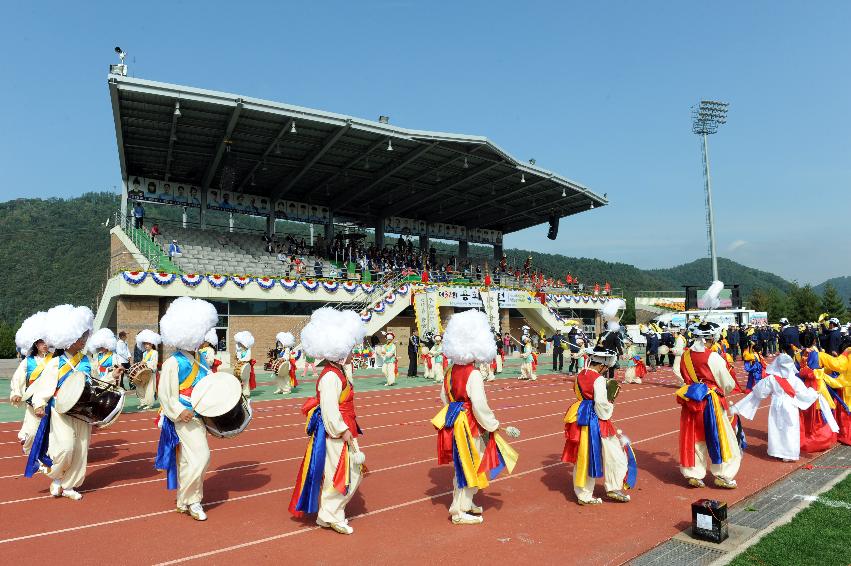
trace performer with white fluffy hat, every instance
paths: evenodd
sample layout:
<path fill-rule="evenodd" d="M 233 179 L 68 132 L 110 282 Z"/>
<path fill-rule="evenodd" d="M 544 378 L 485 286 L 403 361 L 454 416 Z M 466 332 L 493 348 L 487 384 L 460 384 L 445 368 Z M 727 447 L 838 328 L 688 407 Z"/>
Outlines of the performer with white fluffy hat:
<path fill-rule="evenodd" d="M 629 444 L 611 422 L 614 409 L 614 401 L 619 388 L 616 381 L 605 377 L 609 369 L 617 364 L 618 352 L 598 344 L 594 349 L 586 349 L 589 364 L 578 373 L 574 388 L 577 399 L 568 410 L 565 417 L 565 444 L 561 461 L 574 463 L 574 489 L 579 505 L 594 505 L 602 503 L 602 499 L 593 496 L 596 478 L 603 478 L 607 497 L 611 500 L 619 502 L 629 502 L 631 497 L 622 491 L 634 487 L 637 473 L 634 455 Z"/>
<path fill-rule="evenodd" d="M 250 397 L 251 391 L 256 388 L 256 379 L 253 365 L 257 362 L 252 357 L 251 349 L 255 342 L 253 335 L 247 331 L 240 331 L 235 334 L 234 338 L 236 345 L 236 356 L 239 363 L 249 365 L 240 365 L 241 369 L 236 376 L 242 381 L 242 394 L 246 397 Z"/>
<path fill-rule="evenodd" d="M 534 370 L 534 355 L 530 335 L 525 333 L 522 337 L 522 355 L 521 372 L 518 379 L 536 381 L 537 377 Z"/>
<path fill-rule="evenodd" d="M 305 455 L 299 470 L 289 507 L 290 512 L 297 517 L 312 513 L 318 513 L 316 524 L 343 534 L 352 534 L 353 530 L 345 516 L 345 508 L 357 489 L 362 477 L 362 468 L 365 458 L 358 446 L 357 437 L 362 433 L 358 425 L 354 403 L 354 389 L 352 380 L 345 373 L 344 366 L 351 362 L 353 347 L 362 342 L 366 333 L 366 328 L 358 315 L 352 311 L 340 311 L 326 307 L 315 311 L 301 333 L 302 348 L 306 354 L 325 360 L 316 387 L 316 397 L 310 398 L 301 409 L 307 418 L 306 430 L 309 440 Z"/>
<path fill-rule="evenodd" d="M 22 324 L 15 337 L 16 344 L 21 352 L 26 352 L 26 356 L 21 361 L 12 377 L 10 384 L 10 401 L 13 406 L 18 407 L 25 401 L 25 412 L 21 428 L 18 435 L 24 454 L 28 454 L 41 419 L 34 412 L 30 398 L 37 382 L 53 357 L 51 350 L 46 341 L 47 331 L 47 313 L 42 311 L 27 318 Z"/>
<path fill-rule="evenodd" d="M 386 342 L 382 349 L 383 360 L 382 371 L 386 379 L 385 386 L 394 386 L 397 374 L 397 368 L 396 345 L 394 344 L 395 334 L 391 332 L 387 332 L 385 336 Z"/>
<path fill-rule="evenodd" d="M 114 351 L 116 346 L 117 340 L 113 332 L 108 328 L 101 328 L 93 333 L 89 339 L 87 345 L 88 352 L 93 353 L 97 379 L 112 384 L 117 384 L 120 378 L 116 379 L 114 369 L 117 365 L 114 360 Z"/>
<path fill-rule="evenodd" d="M 500 425 L 488 403 L 483 378 L 477 367 L 478 363 L 490 362 L 496 355 L 496 349 L 487 316 L 482 311 L 470 310 L 452 315 L 446 327 L 443 342 L 444 352 L 453 362 L 446 374 L 441 392 L 441 399 L 446 405 L 431 421 L 438 431 L 438 464 L 454 464 L 453 499 L 449 511 L 453 524 L 478 524 L 483 522 L 482 507 L 474 505 L 473 498 L 479 489 L 484 489 L 504 469 L 512 471 L 518 456 L 498 433 Z M 510 436 L 518 436 L 520 432 L 510 426 L 506 431 Z"/>
<path fill-rule="evenodd" d="M 201 503 L 203 499 L 203 479 L 210 461 L 210 453 L 205 425 L 195 412 L 191 403 L 192 389 L 210 373 L 210 369 L 196 350 L 204 341 L 209 330 L 215 327 L 218 317 L 215 307 L 204 300 L 187 297 L 179 297 L 170 306 L 160 322 L 160 329 L 163 343 L 176 349 L 175 353 L 163 363 L 159 381 L 158 394 L 162 408 L 161 433 L 155 468 L 167 471 L 167 488 L 177 490 L 177 512 L 188 513 L 194 520 L 203 521 L 207 518 Z"/>
<path fill-rule="evenodd" d="M 221 362 L 216 359 L 216 349 L 218 342 L 218 336 L 215 329 L 211 329 L 204 337 L 204 341 L 198 351 L 206 365 L 215 373 Z"/>
<path fill-rule="evenodd" d="M 735 477 L 740 467 L 742 456 L 739 436 L 734 432 L 729 415 L 727 396 L 737 385 L 729 372 L 726 360 L 706 347 L 706 338 L 718 333 L 720 326 L 710 321 L 692 325 L 689 329 L 694 339 L 692 346 L 685 349 L 681 357 L 680 372 L 685 382 L 676 393 L 677 402 L 682 406 L 679 443 L 681 472 L 691 487 L 704 487 L 707 464 L 714 477 L 716 486 L 728 489 L 737 488 Z M 719 305 L 718 296 L 724 284 L 716 280 L 704 296 L 703 302 L 711 310 Z"/>
<path fill-rule="evenodd" d="M 443 384 L 445 355 L 444 355 L 442 342 L 443 338 L 441 334 L 435 334 L 433 338 L 434 344 L 430 350 L 430 354 L 432 358 L 432 375 L 435 381 Z"/>
<path fill-rule="evenodd" d="M 157 385 L 157 375 L 159 367 L 159 360 L 157 346 L 162 343 L 162 339 L 160 335 L 149 329 L 144 329 L 136 335 L 136 345 L 144 350 L 142 360 L 151 372 L 151 378 L 141 387 L 136 387 L 136 393 L 140 401 L 139 409 L 144 410 L 152 408 L 156 401 Z"/>
<path fill-rule="evenodd" d="M 283 394 L 290 393 L 297 384 L 295 361 L 292 350 L 295 343 L 295 338 L 293 334 L 289 332 L 279 332 L 276 336 L 276 340 L 280 347 L 278 357 L 285 360 L 284 365 L 278 371 L 276 375 L 276 387 L 275 394 Z"/>
<path fill-rule="evenodd" d="M 61 496 L 78 501 L 83 496 L 76 490 L 84 482 L 92 424 L 54 410 L 55 398 L 65 383 L 79 373 L 84 375 L 75 378 L 89 380 L 93 372 L 90 360 L 85 354 L 85 346 L 91 332 L 94 316 L 89 308 L 65 304 L 51 308 L 47 313 L 47 342 L 56 349 L 64 351 L 49 362 L 37 384 L 32 399 L 34 413 L 42 419 L 35 437 L 25 473 L 30 478 L 41 464 L 47 476 L 51 478 L 50 494 L 56 497 Z"/>

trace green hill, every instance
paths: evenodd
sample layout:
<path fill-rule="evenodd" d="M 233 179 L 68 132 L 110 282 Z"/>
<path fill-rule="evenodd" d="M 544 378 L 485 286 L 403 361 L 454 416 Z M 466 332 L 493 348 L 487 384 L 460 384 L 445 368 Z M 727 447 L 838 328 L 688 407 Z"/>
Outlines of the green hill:
<path fill-rule="evenodd" d="M 846 276 L 842 277 L 836 277 L 828 280 L 812 288 L 819 294 L 823 294 L 826 286 L 828 285 L 832 285 L 847 304 L 851 305 L 851 276 Z"/>
<path fill-rule="evenodd" d="M 4 274 L 4 292 L 0 307 L 0 322 L 14 326 L 33 311 L 64 302 L 94 305 L 106 279 L 109 253 L 109 239 L 107 221 L 119 206 L 119 197 L 109 193 L 88 193 L 72 199 L 21 199 L 0 203 L 0 231 L 4 236 L 0 241 L 0 273 Z M 533 267 L 549 275 L 564 277 L 569 271 L 586 284 L 610 282 L 615 289 L 622 289 L 627 298 L 639 291 L 678 290 L 684 285 L 705 285 L 709 283 L 709 260 L 705 258 L 667 269 L 643 270 L 629 264 L 532 252 Z M 719 258 L 719 275 L 724 282 L 741 284 L 744 297 L 749 297 L 755 288 L 787 294 L 792 284 L 778 276 Z M 180 213 L 178 208 L 147 206 L 148 224 L 156 217 L 178 220 Z M 529 253 L 523 250 L 506 249 L 509 265 L 521 265 Z M 845 298 L 849 296 L 851 277 L 830 280 Z M 471 256 L 491 259 L 491 247 L 470 246 Z M 238 226 L 262 228 L 262 219 L 238 217 Z M 456 253 L 457 247 L 438 242 L 437 247 L 443 252 Z M 226 225 L 226 218 L 211 218 L 211 223 Z"/>

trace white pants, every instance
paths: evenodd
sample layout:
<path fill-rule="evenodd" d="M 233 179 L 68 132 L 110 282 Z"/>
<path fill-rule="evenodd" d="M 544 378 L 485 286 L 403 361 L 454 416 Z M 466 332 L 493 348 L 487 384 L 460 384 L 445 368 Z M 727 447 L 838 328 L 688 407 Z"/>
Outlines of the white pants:
<path fill-rule="evenodd" d="M 529 379 L 535 381 L 537 377 L 532 369 L 532 362 L 527 362 L 529 363 L 524 362 L 521 366 L 521 372 L 520 379 Z"/>
<path fill-rule="evenodd" d="M 474 505 L 473 498 L 479 488 L 469 487 L 459 488 L 457 475 L 453 477 L 453 499 L 449 509 L 450 516 L 454 517 L 464 513 L 468 513 Z M 480 456 L 485 452 L 486 445 L 482 437 L 480 435 L 474 439 L 476 448 Z"/>
<path fill-rule="evenodd" d="M 340 493 L 333 485 L 333 479 L 342 453 L 346 445 L 342 439 L 326 438 L 326 451 L 323 482 L 318 515 L 318 519 L 330 523 L 337 523 L 345 521 L 345 507 L 356 491 L 362 478 L 361 473 L 361 466 L 355 465 L 350 462 L 350 486 L 347 494 Z"/>
<path fill-rule="evenodd" d="M 502 373 L 503 369 L 503 363 L 501 355 L 497 355 L 496 360 L 496 373 Z"/>
<path fill-rule="evenodd" d="M 206 428 L 200 418 L 195 418 L 187 423 L 178 422 L 174 423 L 175 429 L 180 441 L 177 451 L 178 486 L 177 493 L 177 506 L 186 506 L 201 502 L 203 498 L 203 481 L 210 462 L 210 452 L 207 440 Z"/>
<path fill-rule="evenodd" d="M 431 369 L 426 361 L 424 368 L 424 377 L 427 379 L 433 379 L 434 375 L 434 373 L 433 369 L 434 363 L 432 359 L 432 365 Z"/>
<path fill-rule="evenodd" d="M 485 381 L 491 381 L 495 379 L 490 364 L 486 363 L 487 364 L 479 364 L 479 370 L 482 376 Z"/>
<path fill-rule="evenodd" d="M 441 383 L 444 381 L 444 374 L 442 362 L 440 363 L 434 360 L 433 364 L 432 373 L 433 378 L 436 382 Z"/>
<path fill-rule="evenodd" d="M 675 356 L 673 364 L 673 372 L 679 381 L 679 384 L 682 385 L 685 383 L 683 378 L 681 372 L 680 366 L 682 357 L 680 356 Z"/>
<path fill-rule="evenodd" d="M 36 416 L 32 406 L 25 404 L 25 412 L 21 428 L 18 434 L 18 438 L 22 443 L 24 454 L 29 454 L 35 435 L 40 424 L 41 417 Z"/>
<path fill-rule="evenodd" d="M 275 384 L 276 382 L 276 389 L 285 392 L 283 393 L 288 393 L 291 391 L 289 375 L 289 362 L 285 362 L 280 366 L 276 375 Z M 243 386 L 243 390 L 246 388 Z"/>
<path fill-rule="evenodd" d="M 737 439 L 730 422 L 726 415 L 722 419 L 726 432 L 727 438 L 730 439 L 730 446 L 732 457 L 729 461 L 718 464 L 712 464 L 709 458 L 705 441 L 695 443 L 695 465 L 691 467 L 684 467 L 680 466 L 680 470 L 685 478 L 703 479 L 705 477 L 707 465 L 713 476 L 729 481 L 734 479 L 739 469 L 741 462 L 741 454 Z"/>
<path fill-rule="evenodd" d="M 251 367 L 250 363 L 244 365 L 240 376 L 237 376 L 240 380 L 242 384 L 242 395 L 245 397 L 250 397 L 251 392 L 250 385 L 250 379 Z"/>
<path fill-rule="evenodd" d="M 386 362 L 382 365 L 382 370 L 388 385 L 394 385 L 396 377 L 395 372 L 395 361 L 391 362 L 384 361 Z"/>
<path fill-rule="evenodd" d="M 83 483 L 85 476 L 91 431 L 91 425 L 85 422 L 58 412 L 54 408 L 51 412 L 48 454 L 53 463 L 48 476 L 53 480 L 59 480 L 63 489 L 75 489 Z"/>
<path fill-rule="evenodd" d="M 604 467 L 604 487 L 607 493 L 623 489 L 623 483 L 628 467 L 626 455 L 618 437 L 614 435 L 606 438 L 601 438 L 603 469 Z M 592 499 L 596 478 L 588 476 L 585 485 L 581 487 L 574 485 L 575 494 L 580 501 L 587 502 Z"/>
<path fill-rule="evenodd" d="M 155 403 L 156 385 L 156 374 L 154 373 L 145 385 L 145 386 L 136 388 L 136 393 L 141 405 L 151 406 Z"/>

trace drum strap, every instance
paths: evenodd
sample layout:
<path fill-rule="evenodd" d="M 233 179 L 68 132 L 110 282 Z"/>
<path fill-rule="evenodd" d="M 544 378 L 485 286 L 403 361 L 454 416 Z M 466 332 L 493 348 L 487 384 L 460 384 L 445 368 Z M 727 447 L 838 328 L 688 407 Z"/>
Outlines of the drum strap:
<path fill-rule="evenodd" d="M 82 350 L 75 355 L 69 360 L 64 354 L 59 361 L 59 377 L 54 395 L 56 394 L 73 371 L 82 371 L 86 376 L 86 380 L 89 381 L 91 369 L 89 358 L 85 356 Z"/>
<path fill-rule="evenodd" d="M 148 352 L 147 350 L 143 356 L 143 359 L 146 363 L 150 361 L 153 356 L 154 350 L 149 350 Z"/>
<path fill-rule="evenodd" d="M 196 359 L 191 359 L 181 352 L 177 352 L 173 355 L 178 360 L 179 398 L 180 402 L 188 409 L 193 410 L 190 401 L 192 390 L 197 383 L 207 375 L 210 370 Z"/>
<path fill-rule="evenodd" d="M 29 375 L 28 378 L 28 384 L 34 383 L 40 376 L 50 360 L 52 359 L 53 353 L 49 352 L 45 357 Z"/>
<path fill-rule="evenodd" d="M 107 364 L 112 365 L 112 360 L 113 352 L 110 351 L 99 355 L 97 360 L 98 366 L 103 368 L 108 367 Z"/>

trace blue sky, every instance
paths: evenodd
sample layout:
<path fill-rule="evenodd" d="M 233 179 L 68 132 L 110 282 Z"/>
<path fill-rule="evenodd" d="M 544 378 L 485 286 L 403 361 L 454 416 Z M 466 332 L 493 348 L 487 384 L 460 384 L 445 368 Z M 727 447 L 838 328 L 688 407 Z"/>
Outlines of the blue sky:
<path fill-rule="evenodd" d="M 507 246 L 632 263 L 643 268 L 675 266 L 706 254 L 701 163 L 698 138 L 690 132 L 689 107 L 703 97 L 730 101 L 730 120 L 710 142 L 719 255 L 805 283 L 851 273 L 851 242 L 847 235 L 851 181 L 851 70 L 849 66 L 851 2 L 728 2 L 437 2 L 390 0 L 381 2 L 241 2 L 18 3 L 6 11 L 0 34 L 4 136 L 0 136 L 0 200 L 32 196 L 73 196 L 89 190 L 111 190 L 120 180 L 106 77 L 115 44 L 125 49 L 133 76 L 245 94 L 373 119 L 381 113 L 405 127 L 485 135 L 520 158 L 537 158 L 537 163 L 608 195 L 612 204 L 562 221 L 558 241 L 548 241 L 544 225 L 507 237 Z"/>

